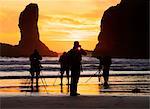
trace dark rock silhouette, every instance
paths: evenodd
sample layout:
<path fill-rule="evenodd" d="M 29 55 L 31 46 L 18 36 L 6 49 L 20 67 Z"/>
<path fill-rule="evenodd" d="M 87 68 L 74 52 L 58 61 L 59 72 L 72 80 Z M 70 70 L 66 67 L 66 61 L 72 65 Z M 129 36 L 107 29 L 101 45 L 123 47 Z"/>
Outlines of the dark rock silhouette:
<path fill-rule="evenodd" d="M 19 23 L 18 25 L 20 29 L 21 36 L 21 40 L 20 40 L 18 45 L 13 46 L 8 44 L 4 44 L 0 43 L 0 56 L 2 56 L 17 57 L 22 56 L 28 56 L 35 50 L 33 49 L 37 49 L 42 56 L 57 56 L 58 54 L 56 52 L 50 51 L 46 45 L 40 41 L 39 37 L 38 24 L 37 26 L 38 18 L 38 5 L 36 4 L 32 4 L 32 3 L 28 5 L 27 5 L 25 9 L 21 13 L 19 19 Z"/>
<path fill-rule="evenodd" d="M 99 42 L 98 43 L 93 53 L 94 56 L 107 55 L 109 55 L 113 57 L 136 58 L 148 58 L 149 56 L 149 4 L 148 0 L 121 0 L 121 3 L 116 6 L 112 7 L 111 7 L 105 11 L 101 21 L 101 31 L 98 37 Z"/>

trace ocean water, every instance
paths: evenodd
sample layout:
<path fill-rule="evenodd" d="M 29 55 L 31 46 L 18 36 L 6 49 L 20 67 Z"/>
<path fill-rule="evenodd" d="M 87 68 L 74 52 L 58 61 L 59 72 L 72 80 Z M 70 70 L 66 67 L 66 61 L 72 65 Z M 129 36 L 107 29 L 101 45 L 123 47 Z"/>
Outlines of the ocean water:
<path fill-rule="evenodd" d="M 150 66 L 149 64 L 150 60 L 148 59 L 119 59 L 115 58 L 117 59 L 112 59 L 112 64 L 110 69 L 114 71 L 118 71 L 116 70 L 123 71 L 148 71 L 150 70 Z M 17 71 L 28 71 L 30 67 L 30 65 L 29 58 L 14 58 L 0 57 L 0 71 L 8 72 Z M 42 71 L 59 71 L 60 66 L 58 62 L 58 57 L 44 57 L 41 63 L 43 67 Z M 95 58 L 89 57 L 83 57 L 82 63 L 82 67 L 84 71 L 90 71 L 97 70 L 99 64 L 99 60 Z"/>
<path fill-rule="evenodd" d="M 95 58 L 89 57 L 83 57 L 82 64 L 83 72 L 82 70 L 81 75 L 89 75 L 88 77 L 81 77 L 79 81 L 78 90 L 81 94 L 93 95 L 106 94 L 133 94 L 132 90 L 136 88 L 140 89 L 140 95 L 149 95 L 150 93 L 150 68 L 149 59 L 118 59 L 116 58 L 112 59 L 112 64 L 110 70 L 110 76 L 109 80 L 110 88 L 108 89 L 104 89 L 103 86 L 103 78 L 104 77 L 100 76 L 100 81 L 98 81 L 98 77 L 90 77 L 90 75 L 95 75 L 97 73 L 97 69 L 99 64 L 99 60 Z M 23 94 L 29 94 L 31 89 L 30 88 L 30 80 L 28 79 L 23 78 L 19 79 L 12 79 L 13 77 L 18 76 L 30 76 L 29 70 L 30 66 L 30 63 L 28 58 L 24 58 L 22 57 L 18 58 L 14 58 L 0 57 L 0 96 L 4 95 Z M 57 76 L 56 78 L 41 78 L 39 81 L 39 94 L 47 94 L 47 93 L 56 95 L 63 94 L 68 94 L 68 91 L 69 93 L 67 82 L 65 77 L 64 80 L 64 84 L 61 88 L 60 84 L 60 80 Z M 41 76 L 47 76 L 47 77 L 60 75 L 59 71 L 60 67 L 59 63 L 58 62 L 59 57 L 44 57 L 41 63 L 43 67 L 41 72 Z M 2 78 L 4 77 L 8 76 L 7 77 L 9 78 Z M 8 77 L 12 77 L 11 79 Z M 99 73 L 102 74 L 102 72 Z"/>

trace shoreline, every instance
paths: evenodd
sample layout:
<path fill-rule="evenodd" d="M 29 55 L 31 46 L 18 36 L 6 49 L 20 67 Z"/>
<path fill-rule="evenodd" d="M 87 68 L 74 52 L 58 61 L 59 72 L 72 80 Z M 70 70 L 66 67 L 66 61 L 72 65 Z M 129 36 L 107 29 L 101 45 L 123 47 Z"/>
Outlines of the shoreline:
<path fill-rule="evenodd" d="M 0 76 L 0 79 L 24 79 L 31 78 L 31 76 Z M 144 73 L 146 74 L 111 74 L 108 76 L 149 76 L 150 74 L 148 73 Z M 59 75 L 48 75 L 44 76 L 40 76 L 40 78 L 58 78 L 62 77 Z M 87 74 L 83 75 L 80 75 L 80 77 L 96 77 L 100 76 L 101 78 L 102 74 L 99 75 L 95 74 L 92 75 L 90 74 L 85 75 Z M 66 77 L 66 75 L 62 76 L 64 77 Z"/>

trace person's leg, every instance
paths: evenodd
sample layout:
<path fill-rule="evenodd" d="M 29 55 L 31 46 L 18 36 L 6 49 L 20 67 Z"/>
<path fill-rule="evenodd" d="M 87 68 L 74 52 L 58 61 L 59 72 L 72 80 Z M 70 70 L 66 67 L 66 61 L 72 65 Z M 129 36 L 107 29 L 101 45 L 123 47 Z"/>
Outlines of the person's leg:
<path fill-rule="evenodd" d="M 75 82 L 74 85 L 74 94 L 77 94 L 77 82 Z"/>
<path fill-rule="evenodd" d="M 64 72 L 60 72 L 61 74 L 61 78 L 60 76 L 61 82 L 60 84 L 63 85 L 63 76 Z"/>
<path fill-rule="evenodd" d="M 103 71 L 104 83 L 104 87 L 107 88 L 109 87 L 108 82 L 109 74 L 109 70 L 108 69 L 104 69 Z"/>
<path fill-rule="evenodd" d="M 67 80 L 69 86 L 69 70 L 67 68 L 66 72 Z"/>
<path fill-rule="evenodd" d="M 63 85 L 61 83 L 61 88 L 60 92 L 63 93 Z"/>
<path fill-rule="evenodd" d="M 38 83 L 40 72 L 36 72 L 36 91 L 38 92 L 39 91 L 39 87 Z"/>
<path fill-rule="evenodd" d="M 33 92 L 33 84 L 34 76 L 34 72 L 30 71 L 31 77 L 31 92 Z"/>
<path fill-rule="evenodd" d="M 104 85 L 107 85 L 108 83 L 108 76 L 104 76 Z"/>
<path fill-rule="evenodd" d="M 31 76 L 31 83 L 33 86 L 33 82 L 34 74 L 32 71 Z"/>
<path fill-rule="evenodd" d="M 76 88 L 75 90 L 76 84 L 76 79 L 75 74 L 76 72 L 75 71 L 71 71 L 71 78 L 70 91 L 70 95 L 75 95 L 75 92 Z"/>
<path fill-rule="evenodd" d="M 80 74 L 80 70 L 78 70 L 76 75 L 76 79 L 75 82 L 76 80 L 75 85 L 75 92 L 78 96 L 80 94 L 78 93 L 77 92 L 77 88 L 79 80 Z"/>
<path fill-rule="evenodd" d="M 73 95 L 73 91 L 74 90 L 73 86 L 74 88 L 73 83 L 73 76 L 71 74 L 71 78 L 70 91 L 70 95 Z"/>

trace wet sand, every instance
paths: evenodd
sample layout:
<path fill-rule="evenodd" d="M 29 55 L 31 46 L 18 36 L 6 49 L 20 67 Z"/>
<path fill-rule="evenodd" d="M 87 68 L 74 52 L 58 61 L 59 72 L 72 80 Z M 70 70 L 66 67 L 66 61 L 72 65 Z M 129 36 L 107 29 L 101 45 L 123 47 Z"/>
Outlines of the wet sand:
<path fill-rule="evenodd" d="M 80 108 L 89 109 L 149 109 L 150 100 L 150 96 L 104 96 L 102 95 L 98 96 L 94 96 L 82 95 L 74 97 L 72 97 L 68 95 L 61 95 L 59 96 L 15 96 L 7 97 L 9 96 L 1 97 L 0 99 L 1 105 L 1 109 L 61 109 L 82 109 Z"/>

